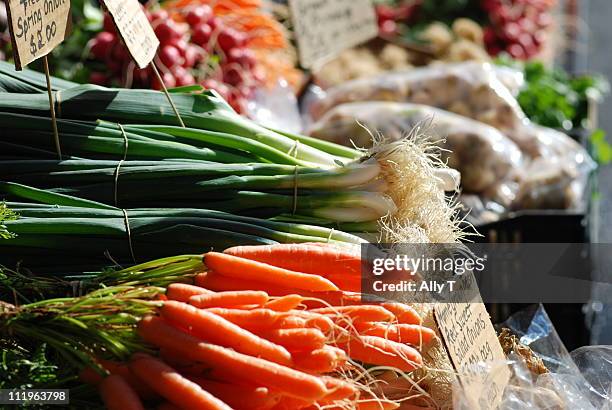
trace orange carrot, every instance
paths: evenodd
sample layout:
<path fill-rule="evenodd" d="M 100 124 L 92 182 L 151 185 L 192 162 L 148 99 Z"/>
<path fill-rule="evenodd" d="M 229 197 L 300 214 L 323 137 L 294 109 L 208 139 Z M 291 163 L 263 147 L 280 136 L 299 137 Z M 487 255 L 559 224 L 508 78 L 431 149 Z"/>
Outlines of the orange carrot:
<path fill-rule="evenodd" d="M 167 287 L 166 295 L 168 299 L 173 300 L 184 302 L 189 302 L 189 299 L 193 296 L 213 293 L 209 290 L 198 286 L 180 283 L 173 283 Z"/>
<path fill-rule="evenodd" d="M 198 339 L 172 327 L 160 318 L 148 316 L 140 321 L 138 327 L 138 332 L 143 339 L 156 346 L 172 349 L 185 358 L 207 364 L 214 370 L 224 373 L 231 377 L 272 388 L 286 395 L 307 400 L 317 400 L 327 395 L 327 390 L 323 382 L 316 377 L 295 370 L 266 360 L 242 354 L 226 348 L 202 342 Z"/>
<path fill-rule="evenodd" d="M 295 309 L 299 306 L 302 301 L 302 296 L 295 294 L 291 294 L 289 295 L 283 296 L 268 302 L 264 305 L 264 309 L 265 308 L 280 312 L 284 312 Z"/>
<path fill-rule="evenodd" d="M 182 376 L 172 368 L 161 361 L 152 357 L 147 357 L 139 356 L 130 362 L 130 369 L 163 397 L 171 403 L 183 408 L 190 409 L 231 410 L 231 407 L 201 388 L 201 387 Z"/>
<path fill-rule="evenodd" d="M 204 364 L 187 359 L 183 357 L 178 353 L 168 348 L 161 348 L 159 351 L 160 358 L 169 365 L 184 375 L 201 375 L 210 373 L 210 367 Z"/>
<path fill-rule="evenodd" d="M 318 275 L 303 273 L 289 270 L 223 253 L 209 252 L 204 257 L 205 265 L 210 269 L 222 275 L 237 278 L 249 280 L 255 280 L 273 284 L 280 286 L 292 287 L 312 291 L 328 291 L 339 290 L 332 282 Z"/>
<path fill-rule="evenodd" d="M 382 303 L 381 306 L 393 313 L 397 319 L 400 324 L 421 324 L 422 320 L 420 316 L 415 309 L 408 305 L 403 303 Z"/>
<path fill-rule="evenodd" d="M 327 402 L 331 401 L 342 400 L 356 396 L 358 392 L 356 386 L 348 382 L 334 377 L 326 376 L 321 376 L 325 383 L 325 384 L 329 391 L 328 395 L 325 396 L 324 401 Z"/>
<path fill-rule="evenodd" d="M 310 327 L 318 329 L 325 334 L 329 334 L 337 327 L 334 323 L 329 317 L 310 311 L 296 311 L 294 310 L 286 313 L 305 319 L 305 327 Z M 285 322 L 284 318 L 280 323 L 281 328 Z"/>
<path fill-rule="evenodd" d="M 285 313 L 275 311 L 268 309 L 260 309 L 246 310 L 222 308 L 211 308 L 206 310 L 215 314 L 247 330 L 261 329 L 265 329 L 273 327 L 282 319 L 287 316 Z"/>
<path fill-rule="evenodd" d="M 233 408 L 237 410 L 246 409 L 266 410 L 271 408 L 278 403 L 280 399 L 280 395 L 275 393 L 271 393 L 267 387 L 259 387 L 240 385 L 233 383 L 225 383 L 211 380 L 200 377 L 192 377 L 191 380 L 198 384 L 204 389 L 222 400 L 228 404 Z"/>
<path fill-rule="evenodd" d="M 361 258 L 359 250 L 344 249 L 328 244 L 306 244 L 281 244 L 258 246 L 239 246 L 226 249 L 224 253 L 268 264 L 290 270 L 319 275 L 327 278 L 329 274 L 346 275 L 359 278 L 361 273 Z"/>
<path fill-rule="evenodd" d="M 260 291 L 230 291 L 226 292 L 222 292 L 206 294 L 202 294 L 191 297 L 188 302 L 194 306 L 199 308 L 216 307 L 228 307 L 244 305 L 264 305 L 268 300 L 268 296 L 266 292 Z"/>
<path fill-rule="evenodd" d="M 323 302 L 312 300 L 304 300 L 303 303 L 309 308 L 320 307 L 330 305 L 334 306 L 353 305 L 362 303 L 360 294 L 340 291 L 312 292 L 291 287 L 284 287 L 269 283 L 259 281 L 234 278 L 227 276 L 223 276 L 216 272 L 209 271 L 205 273 L 198 274 L 195 279 L 195 285 L 215 291 L 261 290 L 266 292 L 270 296 L 275 296 L 279 297 L 294 294 L 298 294 L 305 298 L 319 299 Z"/>
<path fill-rule="evenodd" d="M 405 324 L 397 324 L 379 323 L 365 322 L 363 323 L 355 323 L 354 326 L 357 331 L 360 335 L 375 336 L 381 337 L 395 342 L 406 343 L 419 346 L 423 344 L 428 344 L 436 337 L 435 332 L 431 329 L 419 325 Z"/>
<path fill-rule="evenodd" d="M 347 342 L 339 343 L 339 347 L 343 349 L 353 359 L 369 364 L 394 367 L 400 370 L 408 372 L 414 370 L 422 365 L 422 358 L 420 354 L 416 349 L 404 344 L 395 342 L 382 338 L 374 336 L 361 336 L 358 338 L 352 338 Z"/>
<path fill-rule="evenodd" d="M 293 356 L 295 365 L 296 368 L 303 371 L 317 374 L 328 373 L 338 369 L 339 367 L 344 365 L 348 359 L 346 354 L 342 349 L 327 345 L 322 348 L 308 352 L 296 354 Z"/>
<path fill-rule="evenodd" d="M 157 394 L 146 384 L 130 371 L 129 367 L 124 363 L 120 363 L 102 359 L 97 359 L 97 362 L 112 375 L 117 375 L 122 376 L 131 387 L 141 398 L 146 399 L 157 397 Z"/>
<path fill-rule="evenodd" d="M 276 329 L 263 333 L 262 337 L 272 342 L 282 346 L 291 351 L 308 351 L 320 348 L 324 346 L 326 341 L 326 336 L 320 330 L 312 328 L 305 328 L 301 329 Z"/>
<path fill-rule="evenodd" d="M 299 410 L 307 408 L 314 402 L 310 401 L 306 401 L 301 399 L 297 399 L 292 397 L 285 396 L 280 398 L 279 402 L 271 409 L 276 410 Z"/>
<path fill-rule="evenodd" d="M 108 410 L 144 410 L 144 407 L 140 399 L 135 391 L 130 386 L 124 378 L 118 375 L 110 375 L 101 382 L 99 386 L 99 392 Z"/>
<path fill-rule="evenodd" d="M 185 303 L 173 301 L 167 301 L 160 310 L 161 316 L 166 319 L 169 323 L 176 324 L 181 328 L 188 329 L 190 333 L 204 341 L 221 346 L 232 348 L 238 352 L 266 359 L 276 363 L 291 365 L 291 355 L 285 348 L 267 340 L 259 337 L 222 317 L 208 311 L 200 309 Z"/>
<path fill-rule="evenodd" d="M 208 272 L 196 275 L 195 284 L 218 292 L 223 291 L 256 290 L 264 291 L 271 296 L 284 296 L 290 294 L 297 293 L 301 294 L 302 290 L 287 287 L 283 287 L 273 284 L 260 281 L 243 279 L 226 276 L 224 276 L 216 272 L 208 271 Z"/>
<path fill-rule="evenodd" d="M 354 306 L 346 306 L 322 308 L 310 310 L 312 312 L 328 315 L 334 318 L 342 319 L 343 317 L 349 318 L 352 323 L 367 322 L 383 322 L 395 320 L 395 316 L 389 311 L 382 306 L 368 305 L 356 305 Z"/>

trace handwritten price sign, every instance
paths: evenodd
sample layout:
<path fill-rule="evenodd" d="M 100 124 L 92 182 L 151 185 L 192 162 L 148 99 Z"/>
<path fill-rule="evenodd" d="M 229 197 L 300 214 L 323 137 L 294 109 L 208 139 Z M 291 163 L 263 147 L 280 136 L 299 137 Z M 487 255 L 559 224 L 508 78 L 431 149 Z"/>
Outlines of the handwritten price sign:
<path fill-rule="evenodd" d="M 294 25 L 301 65 L 309 68 L 330 58 L 342 51 L 376 37 L 378 30 L 376 16 L 372 0 L 288 0 Z"/>
<path fill-rule="evenodd" d="M 155 56 L 160 43 L 155 34 L 146 16 L 137 0 L 102 0 L 112 17 L 115 24 L 130 53 L 140 68 L 145 68 L 152 61 Z"/>
<path fill-rule="evenodd" d="M 7 0 L 7 10 L 10 33 L 15 49 L 15 65 L 18 71 L 33 61 L 48 54 L 67 37 L 70 26 L 70 0 Z"/>

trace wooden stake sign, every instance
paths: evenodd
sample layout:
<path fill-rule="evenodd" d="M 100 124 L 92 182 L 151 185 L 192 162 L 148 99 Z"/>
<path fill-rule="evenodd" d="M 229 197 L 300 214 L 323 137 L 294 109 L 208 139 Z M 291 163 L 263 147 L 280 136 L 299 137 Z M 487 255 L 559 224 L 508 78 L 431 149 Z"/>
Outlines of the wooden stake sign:
<path fill-rule="evenodd" d="M 372 0 L 289 0 L 289 4 L 299 51 L 300 62 L 303 67 L 310 68 L 330 58 L 344 50 L 362 43 L 375 37 L 378 32 L 377 19 Z"/>
<path fill-rule="evenodd" d="M 53 130 L 55 147 L 60 160 L 62 159 L 62 155 L 55 111 L 55 106 L 47 57 L 50 52 L 65 39 L 70 30 L 70 0 L 8 0 L 6 4 L 9 30 L 13 46 L 13 55 L 16 69 L 21 70 L 31 62 L 42 57 L 44 64 Z"/>
<path fill-rule="evenodd" d="M 48 54 L 67 37 L 70 26 L 70 0 L 8 0 L 6 4 L 10 35 L 13 43 L 15 66 L 17 70 L 21 70 L 31 62 Z"/>
<path fill-rule="evenodd" d="M 186 127 L 176 106 L 173 101 L 153 60 L 159 47 L 160 43 L 144 12 L 140 3 L 136 0 L 103 0 L 103 1 L 115 24 L 122 39 L 139 68 L 143 69 L 150 65 L 152 68 L 181 126 Z"/>
<path fill-rule="evenodd" d="M 458 373 L 458 378 L 464 390 L 465 397 L 475 409 L 495 409 L 502 399 L 502 395 L 510 377 L 510 369 L 504 365 L 498 365 L 494 372 L 486 375 L 476 373 L 473 366 L 479 362 L 498 363 L 503 363 L 506 358 L 480 295 L 474 276 L 470 272 L 460 276 L 455 284 L 457 299 L 449 298 L 448 303 L 440 303 L 435 305 L 434 312 L 436 321 L 451 361 Z"/>
<path fill-rule="evenodd" d="M 153 30 L 140 4 L 137 0 L 102 0 L 111 16 L 121 36 L 131 55 L 137 64 L 139 68 L 144 69 L 153 61 L 160 43 Z"/>

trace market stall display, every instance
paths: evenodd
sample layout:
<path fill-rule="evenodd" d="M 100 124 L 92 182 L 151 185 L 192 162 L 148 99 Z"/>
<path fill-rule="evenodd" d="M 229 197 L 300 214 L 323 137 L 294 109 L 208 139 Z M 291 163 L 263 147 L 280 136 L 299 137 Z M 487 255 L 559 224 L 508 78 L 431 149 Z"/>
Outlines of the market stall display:
<path fill-rule="evenodd" d="M 69 409 L 149 410 L 456 410 L 497 407 L 504 410 L 566 408 L 603 409 L 610 401 L 611 354 L 607 346 L 581 348 L 569 355 L 541 305 L 501 322 L 500 311 L 474 288 L 477 270 L 466 266 L 473 255 L 464 243 L 483 238 L 520 247 L 521 235 L 496 236 L 491 224 L 518 211 L 561 210 L 578 214 L 585 206 L 587 180 L 596 165 L 585 148 L 564 133 L 571 129 L 596 126 L 590 104 L 607 92 L 606 81 L 588 75 L 572 77 L 534 60 L 547 46 L 555 0 L 372 0 L 379 24 L 379 37 L 326 61 L 313 62 L 312 74 L 298 68 L 287 7 L 262 0 L 171 0 L 139 2 L 161 45 L 153 61 L 162 73 L 161 83 L 151 68 L 137 69 L 103 5 L 93 0 L 72 0 L 74 31 L 48 58 L 55 77 L 0 61 L 0 389 L 69 389 Z M 314 2 L 311 25 L 357 15 L 351 2 L 339 2 L 318 17 Z M 0 60 L 11 59 L 10 38 L 4 36 L 6 17 L 0 0 Z M 452 280 L 441 286 L 431 275 L 430 261 L 437 275 L 450 261 Z M 302 100 L 304 118 L 299 119 L 298 96 L 308 75 L 313 74 Z M 380 294 L 372 280 L 388 286 Z M 566 237 L 550 226 L 550 236 Z"/>

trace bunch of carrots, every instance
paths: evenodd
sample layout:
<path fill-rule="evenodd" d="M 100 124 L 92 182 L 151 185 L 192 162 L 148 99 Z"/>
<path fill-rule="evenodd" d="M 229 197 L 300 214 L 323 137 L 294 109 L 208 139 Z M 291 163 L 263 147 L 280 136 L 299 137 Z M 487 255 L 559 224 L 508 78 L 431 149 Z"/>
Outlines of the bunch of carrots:
<path fill-rule="evenodd" d="M 157 315 L 144 317 L 138 324 L 139 337 L 155 348 L 147 353 L 135 353 L 127 364 L 98 360 L 109 376 L 104 377 L 92 369 L 87 369 L 80 375 L 83 381 L 97 385 L 108 409 L 144 409 L 143 403 L 156 403 L 160 410 L 183 409 L 270 409 L 279 410 L 302 409 L 334 409 L 382 410 L 399 408 L 399 403 L 386 397 L 383 391 L 355 376 L 367 373 L 366 367 L 377 366 L 408 373 L 422 366 L 421 349 L 437 337 L 432 330 L 422 325 L 418 313 L 407 305 L 398 303 L 361 304 L 358 288 L 361 260 L 359 254 L 327 245 L 310 244 L 282 245 L 244 246 L 227 249 L 224 253 L 209 252 L 204 256 L 205 272 L 197 275 L 193 284 L 175 283 L 168 286 Z"/>

